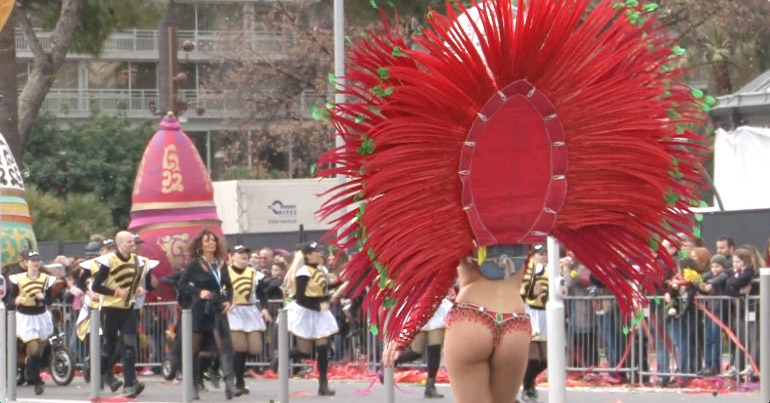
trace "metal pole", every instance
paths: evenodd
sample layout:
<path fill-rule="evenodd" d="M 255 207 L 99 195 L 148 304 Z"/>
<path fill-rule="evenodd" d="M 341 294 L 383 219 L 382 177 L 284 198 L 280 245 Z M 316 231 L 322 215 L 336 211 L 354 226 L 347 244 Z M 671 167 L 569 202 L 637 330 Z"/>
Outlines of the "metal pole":
<path fill-rule="evenodd" d="M 759 321 L 760 329 L 760 346 L 759 350 L 760 356 L 760 371 L 765 372 L 760 375 L 760 402 L 765 403 L 770 401 L 770 378 L 762 375 L 770 374 L 770 268 L 760 268 L 760 301 L 759 305 L 760 315 Z"/>
<path fill-rule="evenodd" d="M 5 351 L 7 352 L 6 347 L 11 342 L 6 340 L 7 333 L 6 332 L 6 310 L 5 303 L 0 301 L 0 352 Z M 0 401 L 6 401 L 7 380 L 6 366 L 0 363 Z"/>
<path fill-rule="evenodd" d="M 16 312 L 12 310 L 9 310 L 6 315 L 7 319 L 6 328 L 7 332 L 6 341 L 7 355 L 6 380 L 7 383 L 6 396 L 7 401 L 16 401 L 16 385 L 17 363 L 16 338 L 16 322 L 15 318 Z"/>
<path fill-rule="evenodd" d="M 192 399 L 194 385 L 193 384 L 193 363 L 192 330 L 192 320 L 191 309 L 182 309 L 182 315 L 181 319 L 182 323 L 182 364 L 183 388 L 182 403 L 189 403 Z"/>
<path fill-rule="evenodd" d="M 394 403 L 395 397 L 394 367 L 388 367 L 384 369 L 385 403 Z"/>
<path fill-rule="evenodd" d="M 211 132 L 209 129 L 206 133 L 206 161 L 209 175 L 211 176 L 212 174 L 211 159 Z"/>
<path fill-rule="evenodd" d="M 280 402 L 285 403 L 289 402 L 289 371 L 290 367 L 289 356 L 289 346 L 287 309 L 283 308 L 279 311 L 278 317 L 279 331 L 278 335 L 279 357 L 278 355 L 279 367 L 280 393 Z"/>
<path fill-rule="evenodd" d="M 547 242 L 548 254 L 549 297 L 546 307 L 548 343 L 547 341 L 548 373 L 548 403 L 566 403 L 566 341 L 564 321 L 565 313 L 563 298 L 566 293 L 566 289 L 563 278 L 560 273 L 559 256 L 559 245 L 555 238 L 549 237 Z"/>
<path fill-rule="evenodd" d="M 91 399 L 99 399 L 101 380 L 101 358 L 100 343 L 101 339 L 100 334 L 100 311 L 97 309 L 91 309 L 90 312 L 89 336 L 90 340 L 90 365 L 91 377 L 90 381 L 91 391 Z"/>
<path fill-rule="evenodd" d="M 344 0 L 334 0 L 334 21 L 333 25 L 334 31 L 334 61 L 335 83 L 335 104 L 341 104 L 345 102 L 345 95 L 340 92 L 344 86 L 345 66 L 345 33 L 344 26 L 345 22 L 344 17 Z M 338 148 L 344 146 L 344 140 L 339 132 L 335 138 L 335 147 Z M 346 182 L 346 175 L 340 174 L 336 174 L 337 184 L 341 185 Z M 339 213 L 342 217 L 347 211 L 346 207 Z"/>

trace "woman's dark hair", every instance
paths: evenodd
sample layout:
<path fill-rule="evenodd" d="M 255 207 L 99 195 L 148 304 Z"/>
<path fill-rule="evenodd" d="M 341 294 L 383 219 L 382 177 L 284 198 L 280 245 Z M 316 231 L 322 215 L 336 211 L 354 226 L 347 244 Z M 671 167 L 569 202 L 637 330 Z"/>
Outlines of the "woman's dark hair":
<path fill-rule="evenodd" d="M 225 260 L 227 248 L 224 237 L 218 235 L 208 228 L 204 228 L 198 233 L 188 246 L 187 254 L 189 259 L 192 260 L 196 259 L 202 256 L 202 246 L 203 238 L 207 236 L 213 236 L 217 243 L 217 248 L 214 253 L 215 257 L 221 261 Z"/>

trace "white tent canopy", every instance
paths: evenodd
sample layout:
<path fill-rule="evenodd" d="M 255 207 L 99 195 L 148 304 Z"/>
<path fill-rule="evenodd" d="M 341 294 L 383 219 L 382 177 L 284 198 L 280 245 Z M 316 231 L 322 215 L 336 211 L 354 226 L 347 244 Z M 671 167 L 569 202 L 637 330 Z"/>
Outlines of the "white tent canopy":
<path fill-rule="evenodd" d="M 762 128 L 746 126 L 742 126 L 729 132 L 719 128 L 716 132 L 714 166 L 714 183 L 721 197 L 725 210 L 770 209 L 770 186 L 768 186 L 768 173 L 770 173 L 770 128 Z"/>

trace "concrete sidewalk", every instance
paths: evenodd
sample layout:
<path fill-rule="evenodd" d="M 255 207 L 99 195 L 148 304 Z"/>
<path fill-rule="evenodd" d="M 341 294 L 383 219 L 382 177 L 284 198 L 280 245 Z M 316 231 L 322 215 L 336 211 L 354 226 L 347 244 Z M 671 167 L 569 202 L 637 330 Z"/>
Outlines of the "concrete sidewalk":
<path fill-rule="evenodd" d="M 738 403 L 758 403 L 758 393 L 736 393 L 714 396 L 710 394 L 691 394 L 684 391 L 643 388 L 581 388 L 567 390 L 567 403 L 639 403 L 643 402 L 660 403 L 689 402 Z M 317 397 L 317 382 L 313 380 L 292 380 L 290 385 L 291 401 L 308 403 L 323 402 L 385 402 L 384 386 L 376 383 L 367 394 L 362 393 L 371 385 L 367 383 L 332 381 L 329 385 L 338 392 L 335 397 Z M 89 401 L 90 386 L 80 378 L 76 378 L 71 385 L 62 388 L 49 381 L 43 395 L 35 397 L 32 387 L 25 386 L 17 388 L 17 401 L 33 403 L 69 403 Z M 144 376 L 140 379 L 147 387 L 138 401 L 145 403 L 161 403 L 180 402 L 182 393 L 181 384 L 166 381 L 156 376 Z M 275 380 L 258 380 L 252 379 L 247 382 L 252 394 L 233 399 L 233 402 L 278 402 L 280 390 L 279 382 Z M 415 384 L 401 384 L 395 394 L 397 402 L 428 402 L 423 397 L 423 387 Z M 220 389 L 201 393 L 202 402 L 217 402 L 224 401 L 224 392 Z M 439 392 L 445 395 L 444 399 L 429 400 L 435 402 L 454 402 L 449 385 L 438 385 Z M 547 389 L 539 388 L 539 402 L 547 403 Z M 128 401 L 105 394 L 102 401 L 123 402 Z"/>

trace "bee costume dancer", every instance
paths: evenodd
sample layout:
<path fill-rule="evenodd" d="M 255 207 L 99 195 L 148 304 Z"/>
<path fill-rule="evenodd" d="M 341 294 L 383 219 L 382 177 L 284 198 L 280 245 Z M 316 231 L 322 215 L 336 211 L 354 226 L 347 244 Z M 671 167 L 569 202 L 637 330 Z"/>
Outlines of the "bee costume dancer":
<path fill-rule="evenodd" d="M 112 370 L 111 356 L 115 358 L 119 331 L 122 339 L 122 348 L 121 357 L 123 366 L 124 382 L 123 396 L 131 398 L 135 398 L 144 390 L 144 385 L 136 380 L 135 365 L 138 339 L 137 332 L 138 320 L 133 308 L 134 298 L 143 296 L 146 292 L 147 260 L 131 252 L 134 248 L 134 235 L 126 231 L 121 231 L 116 235 L 115 240 L 117 247 L 116 251 L 99 257 L 95 259 L 98 264 L 98 271 L 93 274 L 92 290 L 103 296 L 102 309 L 104 320 L 102 330 L 105 341 L 101 367 L 103 372 Z"/>
<path fill-rule="evenodd" d="M 47 307 L 51 305 L 52 301 L 51 291 L 56 278 L 40 271 L 42 260 L 37 250 L 24 250 L 21 256 L 27 267 L 27 272 L 8 276 L 11 284 L 10 299 L 14 301 L 16 306 L 16 336 L 25 344 L 28 360 L 28 369 L 31 381 L 35 384 L 34 391 L 36 395 L 42 394 L 44 390 L 42 381 L 40 377 L 40 356 L 48 339 L 53 333 L 53 323 L 51 314 Z"/>
<path fill-rule="evenodd" d="M 247 355 L 256 355 L 262 352 L 262 336 L 266 328 L 266 322 L 272 321 L 268 309 L 268 301 L 265 290 L 264 274 L 248 265 L 250 249 L 242 245 L 234 246 L 231 258 L 231 264 L 228 270 L 233 289 L 233 307 L 227 314 L 234 352 L 233 365 L 236 381 L 235 387 L 242 394 L 251 393 L 245 384 L 244 375 Z"/>
<path fill-rule="evenodd" d="M 676 46 L 656 16 L 657 4 L 634 1 L 604 0 L 590 8 L 592 0 L 489 0 L 465 9 L 461 2 L 447 3 L 445 15 L 430 9 L 426 16 L 428 26 L 410 39 L 417 45 L 411 49 L 396 28 L 386 26 L 355 39 L 348 55 L 347 75 L 336 87 L 350 101 L 331 106 L 318 115 L 329 117 L 345 144 L 320 157 L 321 176 L 346 175 L 349 181 L 329 191 L 321 213 L 335 224 L 330 235 L 340 249 L 355 248 L 360 251 L 347 266 L 343 275 L 362 292 L 367 288 L 365 303 L 387 342 L 382 363 L 390 366 L 436 309 L 459 275 L 459 293 L 447 320 L 444 355 L 455 399 L 459 402 L 513 402 L 526 366 L 530 327 L 519 291 L 530 246 L 553 235 L 613 291 L 626 316 L 667 276 L 665 266 L 674 266 L 669 256 L 659 263 L 658 244 L 665 239 L 673 240 L 677 231 L 692 233 L 695 220 L 688 208 L 698 204 L 704 182 L 701 162 L 706 154 L 705 139 L 695 131 L 706 124 L 705 110 L 714 101 L 678 81 L 688 73 L 676 67 L 684 50 Z"/>
<path fill-rule="evenodd" d="M 328 270 L 322 266 L 323 260 L 318 244 L 314 242 L 310 242 L 303 245 L 300 251 L 296 251 L 294 259 L 284 279 L 284 288 L 288 290 L 294 300 L 286 307 L 287 313 L 287 323 L 288 331 L 297 337 L 298 350 L 291 351 L 290 356 L 293 360 L 310 356 L 312 344 L 315 345 L 319 378 L 319 386 L 318 395 L 323 396 L 333 396 L 335 391 L 329 388 L 327 376 L 328 364 L 328 338 L 339 331 L 337 322 L 330 310 L 330 296 L 328 288 Z"/>

